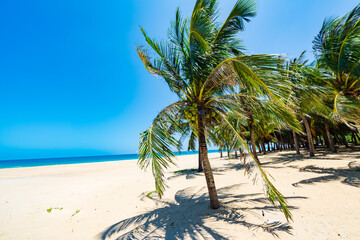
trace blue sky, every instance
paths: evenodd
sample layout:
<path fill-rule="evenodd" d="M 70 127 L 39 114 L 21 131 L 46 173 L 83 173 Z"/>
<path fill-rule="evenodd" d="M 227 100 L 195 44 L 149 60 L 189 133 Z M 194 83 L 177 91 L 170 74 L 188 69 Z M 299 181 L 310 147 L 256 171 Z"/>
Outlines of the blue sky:
<path fill-rule="evenodd" d="M 189 16 L 195 0 L 139 0 L 127 1 L 113 0 L 95 1 L 69 0 L 55 1 L 35 0 L 29 1 L 13 0 L 0 2 L 0 112 L 0 159 L 8 159 L 77 156 L 132 153 L 137 151 L 140 132 L 148 127 L 155 116 L 162 108 L 176 99 L 161 80 L 153 77 L 146 72 L 135 51 L 135 44 L 144 44 L 139 28 L 140 24 L 152 37 L 165 38 L 169 23 L 174 17 L 176 7 L 180 7 L 184 15 Z M 325 17 L 344 15 L 359 3 L 354 0 L 258 0 L 258 15 L 246 25 L 246 29 L 239 37 L 243 39 L 249 53 L 283 53 L 295 58 L 304 50 L 308 50 L 308 57 L 312 58 L 311 41 L 320 28 Z M 236 0 L 221 0 L 222 20 L 233 6 Z"/>

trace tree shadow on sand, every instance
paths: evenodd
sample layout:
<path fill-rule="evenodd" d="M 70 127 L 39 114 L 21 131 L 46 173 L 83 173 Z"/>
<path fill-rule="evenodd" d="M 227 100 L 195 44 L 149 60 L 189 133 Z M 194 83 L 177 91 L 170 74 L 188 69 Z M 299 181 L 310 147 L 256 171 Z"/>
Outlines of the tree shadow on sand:
<path fill-rule="evenodd" d="M 197 169 L 181 169 L 183 170 L 175 171 L 173 175 L 167 178 L 169 180 L 184 176 L 185 176 L 186 179 L 191 179 L 195 178 L 199 176 L 203 177 L 204 172 L 198 172 Z M 216 175 L 223 175 L 220 173 L 218 173 L 214 171 L 213 170 L 213 174 Z"/>
<path fill-rule="evenodd" d="M 177 192 L 175 196 L 175 202 L 171 201 L 164 201 L 154 200 L 158 203 L 160 203 L 159 208 L 153 210 L 130 218 L 125 219 L 111 226 L 96 236 L 96 239 L 106 240 L 110 239 L 114 239 L 118 240 L 123 239 L 229 239 L 220 231 L 212 227 L 219 222 L 225 222 L 228 224 L 236 225 L 248 228 L 254 235 L 256 231 L 260 230 L 278 238 L 278 233 L 282 232 L 290 234 L 292 227 L 286 223 L 278 221 L 274 221 L 270 223 L 265 223 L 261 216 L 261 211 L 264 215 L 264 210 L 271 211 L 277 210 L 263 197 L 259 197 L 259 194 L 236 195 L 232 193 L 239 191 L 239 184 L 219 189 L 218 192 L 222 207 L 216 210 L 210 209 L 208 205 L 208 196 L 203 187 L 198 192 L 192 188 L 188 188 Z M 251 221 L 246 217 L 250 215 L 253 217 Z M 303 197 L 289 197 L 292 198 L 305 198 Z M 290 206 L 290 209 L 295 209 L 295 207 Z"/>
<path fill-rule="evenodd" d="M 278 168 L 282 168 L 289 164 L 294 163 L 297 161 L 303 161 L 308 159 L 311 160 L 327 160 L 331 161 L 336 160 L 342 160 L 344 157 L 349 158 L 359 158 L 360 146 L 350 146 L 350 148 L 346 148 L 341 146 L 337 146 L 337 153 L 333 153 L 329 150 L 323 146 L 319 146 L 321 147 L 316 147 L 315 157 L 308 157 L 308 150 L 303 148 L 301 150 L 301 155 L 296 154 L 294 150 L 288 150 L 281 152 L 277 152 L 276 156 L 270 153 L 267 157 L 267 161 L 261 164 L 265 167 L 273 167 L 273 165 L 279 164 L 283 167 L 275 167 Z"/>
<path fill-rule="evenodd" d="M 339 181 L 340 179 L 342 183 L 355 187 L 360 187 L 360 173 L 357 169 L 357 167 L 352 166 L 357 162 L 353 161 L 348 164 L 349 168 L 349 169 L 324 168 L 316 167 L 312 165 L 308 166 L 305 167 L 300 169 L 301 172 L 309 172 L 321 174 L 323 175 L 321 176 L 318 177 L 302 180 L 301 181 L 291 184 L 296 187 L 300 185 L 301 184 L 310 184 L 322 182 L 326 182 L 338 180 Z"/>

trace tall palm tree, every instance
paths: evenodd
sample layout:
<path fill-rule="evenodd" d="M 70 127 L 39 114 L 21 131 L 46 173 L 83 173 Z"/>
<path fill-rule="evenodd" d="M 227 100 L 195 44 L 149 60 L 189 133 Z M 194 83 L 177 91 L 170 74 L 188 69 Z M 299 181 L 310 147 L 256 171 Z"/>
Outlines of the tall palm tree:
<path fill-rule="evenodd" d="M 249 93 L 280 102 L 270 87 L 266 85 L 264 79 L 270 82 L 277 78 L 277 71 L 278 57 L 266 55 L 244 55 L 242 46 L 235 35 L 244 29 L 244 23 L 255 15 L 255 2 L 251 0 L 238 0 L 223 24 L 217 23 L 218 13 L 216 0 L 197 0 L 194 7 L 190 20 L 183 19 L 179 10 L 176 11 L 176 17 L 169 31 L 168 42 L 156 41 L 149 37 L 143 29 L 141 30 L 149 47 L 156 56 L 153 61 L 150 57 L 149 52 L 141 46 L 137 48 L 137 52 L 145 67 L 150 73 L 163 79 L 177 96 L 179 100 L 163 109 L 155 118 L 149 129 L 141 133 L 139 148 L 139 159 L 138 163 L 143 170 L 151 165 L 152 173 L 155 179 L 155 187 L 160 198 L 165 190 L 163 170 L 173 163 L 172 157 L 174 157 L 173 149 L 182 145 L 174 136 L 175 132 L 183 132 L 183 123 L 188 122 L 196 131 L 203 169 L 207 184 L 210 200 L 210 207 L 214 209 L 220 207 L 211 166 L 208 158 L 206 137 L 208 128 L 221 122 L 229 123 L 227 117 L 227 112 L 237 105 L 236 96 L 243 95 L 236 93 L 236 89 L 246 88 Z M 269 180 L 266 173 L 258 165 L 264 181 L 268 199 L 273 203 L 278 202 L 287 219 L 291 218 L 285 199 Z M 246 144 L 239 134 L 239 139 Z"/>
<path fill-rule="evenodd" d="M 325 20 L 319 33 L 315 38 L 313 42 L 313 47 L 318 66 L 330 72 L 324 80 L 328 87 L 332 90 L 331 95 L 331 101 L 335 118 L 339 118 L 350 127 L 360 129 L 360 4 L 342 18 L 329 18 Z"/>

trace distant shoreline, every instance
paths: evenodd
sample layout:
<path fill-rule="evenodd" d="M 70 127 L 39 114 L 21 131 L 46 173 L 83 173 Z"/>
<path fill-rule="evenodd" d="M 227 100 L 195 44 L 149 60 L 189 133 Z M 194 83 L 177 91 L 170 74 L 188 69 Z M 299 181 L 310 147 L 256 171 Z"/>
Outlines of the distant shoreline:
<path fill-rule="evenodd" d="M 85 163 L 106 162 L 119 161 L 130 160 L 134 160 L 138 159 L 138 154 L 121 154 L 117 155 L 110 155 L 90 156 L 68 157 L 49 158 L 29 159 L 0 160 L 0 169 L 17 168 L 29 167 L 50 166 L 56 165 L 77 164 Z M 179 153 L 175 152 L 175 156 L 184 155 L 189 155 L 198 154 L 198 151 L 184 151 Z M 209 154 L 210 153 L 220 152 L 217 150 L 209 150 Z"/>

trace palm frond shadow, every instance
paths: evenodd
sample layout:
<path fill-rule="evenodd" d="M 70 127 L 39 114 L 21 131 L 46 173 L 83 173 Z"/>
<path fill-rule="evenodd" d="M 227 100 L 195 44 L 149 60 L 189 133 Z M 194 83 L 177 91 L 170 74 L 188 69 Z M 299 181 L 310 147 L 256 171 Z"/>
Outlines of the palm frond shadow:
<path fill-rule="evenodd" d="M 254 234 L 256 231 L 261 230 L 277 238 L 280 232 L 291 234 L 292 227 L 287 223 L 276 221 L 268 225 L 258 217 L 258 223 L 254 223 L 247 220 L 247 213 L 258 215 L 264 210 L 268 210 L 272 211 L 276 209 L 263 197 L 258 197 L 259 194 L 234 195 L 233 193 L 237 191 L 239 185 L 233 185 L 218 190 L 219 198 L 222 203 L 222 207 L 216 210 L 210 209 L 208 205 L 208 196 L 203 187 L 196 192 L 193 187 L 178 191 L 175 196 L 175 202 L 154 200 L 160 202 L 162 206 L 146 213 L 122 220 L 112 225 L 96 236 L 96 239 L 106 240 L 111 239 L 188 239 L 229 239 L 224 234 L 209 227 L 209 223 L 221 221 L 231 224 L 238 224 L 247 228 Z M 238 204 L 233 204 L 237 201 L 240 205 L 248 207 L 237 208 Z M 251 203 L 256 204 L 256 207 L 251 207 Z M 302 197 L 291 197 L 294 198 L 304 198 Z"/>
<path fill-rule="evenodd" d="M 292 185 L 296 187 L 302 184 L 311 184 L 323 182 L 336 181 L 340 181 L 345 184 L 355 187 L 359 187 L 360 189 L 360 172 L 354 170 L 351 166 L 355 161 L 349 163 L 349 169 L 322 168 L 311 165 L 310 165 L 300 169 L 300 171 L 305 172 L 309 172 L 321 174 L 322 176 L 312 178 L 303 180 L 300 181 L 292 184 Z"/>
<path fill-rule="evenodd" d="M 169 180 L 184 176 L 185 176 L 186 179 L 192 179 L 199 176 L 203 177 L 204 173 L 202 172 L 198 172 L 197 170 L 189 169 L 185 169 L 174 173 L 174 175 L 168 177 L 167 179 Z M 221 175 L 223 174 L 213 171 L 213 174 L 216 175 Z"/>
<path fill-rule="evenodd" d="M 244 167 L 243 163 L 239 162 L 232 162 L 224 164 L 224 167 L 216 167 L 212 168 L 213 174 L 216 175 L 223 175 L 222 171 L 223 172 L 230 170 L 240 170 L 244 169 Z M 195 169 L 184 169 L 174 173 L 174 175 L 168 177 L 167 179 L 169 180 L 184 176 L 185 176 L 186 179 L 192 179 L 198 176 L 203 176 L 204 173 L 203 172 L 199 172 Z"/>
<path fill-rule="evenodd" d="M 341 160 L 344 156 L 354 158 L 359 158 L 358 152 L 360 151 L 360 146 L 351 146 L 350 148 L 338 147 L 337 149 L 338 153 L 334 154 L 329 150 L 322 146 L 316 148 L 315 157 L 311 157 L 311 158 L 307 156 L 309 150 L 302 148 L 301 151 L 302 154 L 298 155 L 294 152 L 287 151 L 281 152 L 274 156 L 270 153 L 267 157 L 268 161 L 261 164 L 265 167 L 271 167 L 267 165 L 271 165 L 278 164 L 285 165 L 293 163 L 297 161 L 302 161 L 307 159 L 318 160 L 326 160 L 330 161 L 337 160 Z M 328 156 L 331 155 L 331 158 Z"/>

